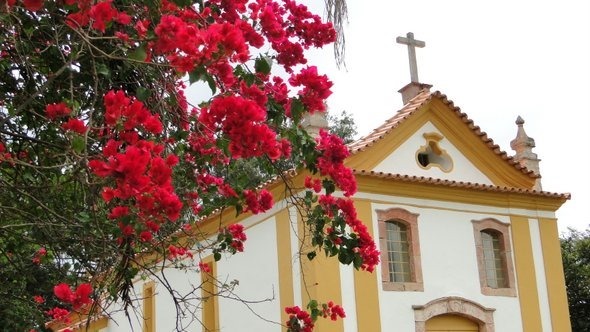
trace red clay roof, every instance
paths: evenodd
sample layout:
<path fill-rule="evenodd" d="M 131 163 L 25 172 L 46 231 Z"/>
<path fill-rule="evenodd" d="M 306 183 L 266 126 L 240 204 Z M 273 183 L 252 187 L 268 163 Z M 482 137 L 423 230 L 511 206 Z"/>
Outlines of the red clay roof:
<path fill-rule="evenodd" d="M 570 199 L 571 195 L 568 193 L 559 193 L 518 188 L 483 184 L 468 182 L 449 180 L 440 179 L 429 177 L 404 175 L 398 174 L 361 170 L 353 170 L 355 175 L 375 177 L 379 178 L 392 179 L 406 182 L 423 183 L 451 187 L 473 189 L 481 191 L 502 192 L 525 194 L 554 198 L 561 198 L 565 200 Z"/>
<path fill-rule="evenodd" d="M 488 137 L 486 133 L 479 128 L 465 113 L 461 112 L 460 108 L 454 105 L 453 101 L 449 100 L 446 95 L 439 91 L 431 92 L 425 88 L 412 99 L 390 119 L 367 135 L 354 142 L 347 145 L 353 155 L 364 150 L 383 138 L 407 119 L 415 113 L 424 105 L 434 98 L 438 98 L 459 116 L 459 117 L 473 132 L 477 136 L 497 155 L 523 173 L 533 178 L 540 178 L 534 172 L 521 165 L 504 151 Z"/>

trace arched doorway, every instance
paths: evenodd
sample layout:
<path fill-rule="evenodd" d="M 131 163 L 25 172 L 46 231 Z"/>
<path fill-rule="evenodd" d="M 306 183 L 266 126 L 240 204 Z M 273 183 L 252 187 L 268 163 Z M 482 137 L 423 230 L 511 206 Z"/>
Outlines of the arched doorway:
<path fill-rule="evenodd" d="M 448 332 L 451 331 L 460 331 L 495 332 L 493 314 L 496 309 L 491 308 L 487 308 L 477 303 L 467 299 L 459 297 L 444 297 L 429 302 L 424 305 L 413 305 L 415 317 L 415 332 L 440 331 Z M 476 329 L 467 330 L 453 329 L 431 330 L 427 329 L 428 324 L 432 324 L 443 323 L 451 321 L 456 322 L 466 320 L 468 323 L 476 323 Z M 473 327 L 473 324 L 471 324 L 467 327 Z M 442 318 L 436 318 L 441 316 L 446 316 Z M 441 328 L 446 328 L 444 324 Z"/>
<path fill-rule="evenodd" d="M 437 316 L 433 317 L 426 321 L 425 328 L 426 326 L 426 332 L 479 332 L 479 324 L 467 318 L 458 315 L 450 314 L 444 314 Z"/>

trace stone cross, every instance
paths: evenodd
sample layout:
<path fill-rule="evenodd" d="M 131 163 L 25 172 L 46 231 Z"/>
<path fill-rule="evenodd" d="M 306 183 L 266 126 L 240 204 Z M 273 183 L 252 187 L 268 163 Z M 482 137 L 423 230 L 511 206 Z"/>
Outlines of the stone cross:
<path fill-rule="evenodd" d="M 404 44 L 408 46 L 409 61 L 410 65 L 411 82 L 419 83 L 418 76 L 417 63 L 416 58 L 415 47 L 421 48 L 425 46 L 425 42 L 414 39 L 414 36 L 412 32 L 408 32 L 405 38 L 400 36 L 396 38 L 396 42 L 400 44 Z"/>

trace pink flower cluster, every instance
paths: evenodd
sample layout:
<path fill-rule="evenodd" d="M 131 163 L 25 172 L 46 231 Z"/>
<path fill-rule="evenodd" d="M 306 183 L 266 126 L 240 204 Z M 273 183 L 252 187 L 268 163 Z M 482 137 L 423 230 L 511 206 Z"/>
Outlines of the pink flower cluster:
<path fill-rule="evenodd" d="M 198 264 L 199 270 L 203 273 L 211 273 L 212 271 L 211 267 L 208 263 L 200 262 Z"/>
<path fill-rule="evenodd" d="M 235 252 L 243 252 L 244 248 L 243 242 L 247 240 L 247 236 L 244 232 L 244 227 L 240 224 L 233 224 L 226 227 L 221 233 L 226 235 L 226 241 L 233 250 Z"/>
<path fill-rule="evenodd" d="M 347 316 L 346 315 L 343 308 L 339 305 L 333 303 L 333 301 L 329 301 L 327 304 L 323 304 L 323 308 L 322 310 L 324 319 L 325 318 L 330 317 L 331 321 L 335 321 L 339 318 L 344 318 Z"/>
<path fill-rule="evenodd" d="M 306 176 L 304 182 L 304 186 L 309 189 L 312 189 L 315 193 L 319 193 L 322 189 L 322 183 L 321 179 L 315 178 L 309 177 L 311 176 Z"/>
<path fill-rule="evenodd" d="M 295 87 L 299 86 L 303 86 L 303 89 L 298 92 L 302 102 L 310 112 L 321 111 L 325 111 L 326 109 L 325 101 L 332 93 L 330 90 L 333 84 L 326 75 L 319 75 L 316 66 L 313 66 L 302 69 L 300 73 L 292 76 L 289 80 L 290 84 Z"/>
<path fill-rule="evenodd" d="M 173 245 L 169 245 L 168 248 L 168 258 L 172 260 L 179 258 L 185 257 L 192 258 L 193 256 L 192 252 L 191 252 L 187 249 L 186 248 Z"/>
<path fill-rule="evenodd" d="M 375 243 L 368 231 L 366 225 L 358 219 L 356 210 L 353 201 L 348 198 L 338 198 L 328 195 L 320 195 L 319 203 L 330 217 L 338 214 L 342 217 L 353 232 L 357 234 L 358 238 L 358 246 L 355 248 L 348 248 L 360 256 L 362 260 L 361 269 L 371 272 L 373 272 L 380 259 L 380 253 L 377 248 Z M 340 241 L 338 235 L 331 227 L 326 230 L 328 236 L 332 239 L 335 244 L 339 245 Z"/>
<path fill-rule="evenodd" d="M 47 250 L 43 247 L 41 248 L 40 248 L 36 251 L 32 260 L 33 263 L 38 265 L 39 264 L 40 264 L 42 259 L 47 255 Z"/>
<path fill-rule="evenodd" d="M 93 4 L 91 0 L 83 0 L 79 1 L 67 0 L 64 2 L 69 5 L 74 5 L 78 8 L 77 12 L 68 14 L 66 21 L 68 25 L 74 29 L 87 27 L 92 22 L 92 28 L 101 32 L 105 32 L 108 24 L 114 21 L 122 25 L 130 24 L 131 18 L 127 13 L 119 11 L 112 6 L 112 0 L 100 1 Z"/>
<path fill-rule="evenodd" d="M 55 120 L 59 118 L 65 117 L 69 117 L 73 111 L 63 102 L 46 105 L 45 112 L 47 117 L 51 120 Z M 87 128 L 85 124 L 82 120 L 74 118 L 68 118 L 67 122 L 61 124 L 61 128 L 67 131 L 72 131 L 81 135 L 85 135 Z"/>
<path fill-rule="evenodd" d="M 331 134 L 324 130 L 321 129 L 319 138 L 317 140 L 317 150 L 321 153 L 318 158 L 317 165 L 321 175 L 329 175 L 335 182 L 338 187 L 343 191 L 345 196 L 351 196 L 356 192 L 357 187 L 355 178 L 351 169 L 343 165 L 344 160 L 350 154 L 342 139 L 335 135 Z"/>
<path fill-rule="evenodd" d="M 244 158 L 268 155 L 272 160 L 276 160 L 282 156 L 281 144 L 277 139 L 277 135 L 269 126 L 264 123 L 266 119 L 266 110 L 255 101 L 239 96 L 226 96 L 217 98 L 207 107 L 203 107 L 200 112 L 199 121 L 210 130 L 223 132 L 228 138 L 230 142 L 229 148 L 233 158 Z"/>
<path fill-rule="evenodd" d="M 93 292 L 91 284 L 86 283 L 80 284 L 74 291 L 70 286 L 64 283 L 60 283 L 54 287 L 54 294 L 58 299 L 67 304 L 71 305 L 74 310 L 78 310 L 84 305 L 92 303 L 90 296 Z"/>
<path fill-rule="evenodd" d="M 251 211 L 254 215 L 269 210 L 274 205 L 272 194 L 264 189 L 258 192 L 251 190 L 244 190 L 243 193 L 246 203 L 246 207 L 245 211 Z"/>
<path fill-rule="evenodd" d="M 104 187 L 102 194 L 104 201 L 114 205 L 111 209 L 109 218 L 117 221 L 123 237 L 131 237 L 138 234 L 143 242 L 149 242 L 152 238 L 150 233 L 154 234 L 159 231 L 159 224 L 166 221 L 174 221 L 179 218 L 182 207 L 182 203 L 175 193 L 172 183 L 172 169 L 179 161 L 175 155 L 164 156 L 164 146 L 145 139 L 140 138 L 140 127 L 148 134 L 156 134 L 161 132 L 162 125 L 157 116 L 150 114 L 141 102 L 128 97 L 122 92 L 110 91 L 104 98 L 106 112 L 105 119 L 112 136 L 120 139 L 109 138 L 104 147 L 102 157 L 91 160 L 88 165 L 94 173 L 100 177 L 114 179 L 115 187 Z M 139 219 L 140 224 L 132 224 L 128 216 L 132 213 Z"/>
<path fill-rule="evenodd" d="M 290 316 L 286 323 L 288 332 L 312 332 L 314 327 L 314 323 L 310 315 L 307 311 L 303 310 L 297 306 L 291 307 L 285 307 L 285 312 Z"/>

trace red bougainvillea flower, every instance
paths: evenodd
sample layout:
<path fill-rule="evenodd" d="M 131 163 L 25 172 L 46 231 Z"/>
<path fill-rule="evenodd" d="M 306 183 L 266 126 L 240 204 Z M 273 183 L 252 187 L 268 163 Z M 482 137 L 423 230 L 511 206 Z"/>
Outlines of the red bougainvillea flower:
<path fill-rule="evenodd" d="M 342 139 L 335 135 L 329 133 L 322 129 L 320 132 L 320 136 L 317 140 L 317 150 L 321 152 L 320 157 L 318 157 L 317 165 L 321 175 L 329 175 L 343 192 L 345 196 L 351 196 L 356 192 L 357 188 L 356 181 L 351 169 L 344 166 L 343 161 L 350 154 Z"/>
<path fill-rule="evenodd" d="M 83 121 L 78 119 L 69 119 L 67 122 L 61 125 L 62 129 L 66 130 L 67 131 L 72 131 L 81 135 L 84 135 L 87 130 L 87 128 Z"/>
<path fill-rule="evenodd" d="M 71 114 L 71 109 L 63 102 L 59 102 L 61 103 L 47 104 L 45 110 L 46 116 L 51 120 L 53 120 L 59 117 L 68 116 Z"/>
<path fill-rule="evenodd" d="M 67 324 L 68 322 L 69 324 L 70 320 L 68 316 L 70 313 L 67 309 L 59 308 L 58 306 L 47 311 L 46 314 L 52 318 L 52 319 L 59 320 Z"/>
<path fill-rule="evenodd" d="M 211 273 L 211 268 L 209 264 L 208 263 L 200 262 L 199 261 L 198 265 L 201 272 L 207 273 Z"/>
<path fill-rule="evenodd" d="M 288 331 L 299 332 L 312 332 L 314 327 L 313 321 L 310 315 L 307 311 L 301 309 L 297 306 L 292 307 L 286 307 L 285 312 L 290 316 L 286 323 Z"/>
<path fill-rule="evenodd" d="M 71 287 L 64 283 L 60 283 L 54 287 L 54 295 L 60 300 L 65 303 L 71 304 L 74 309 L 78 309 L 82 306 L 91 303 L 90 295 L 92 294 L 92 286 L 87 283 L 80 284 L 75 291 L 72 291 Z"/>
<path fill-rule="evenodd" d="M 37 11 L 43 8 L 44 0 L 23 0 L 23 4 L 27 10 L 33 11 Z"/>
<path fill-rule="evenodd" d="M 326 106 L 324 102 L 332 93 L 330 89 L 333 84 L 326 75 L 319 75 L 316 66 L 311 66 L 301 70 L 299 74 L 294 75 L 289 79 L 289 83 L 294 86 L 303 86 L 304 88 L 298 92 L 302 102 L 310 112 L 321 111 L 326 111 Z"/>

